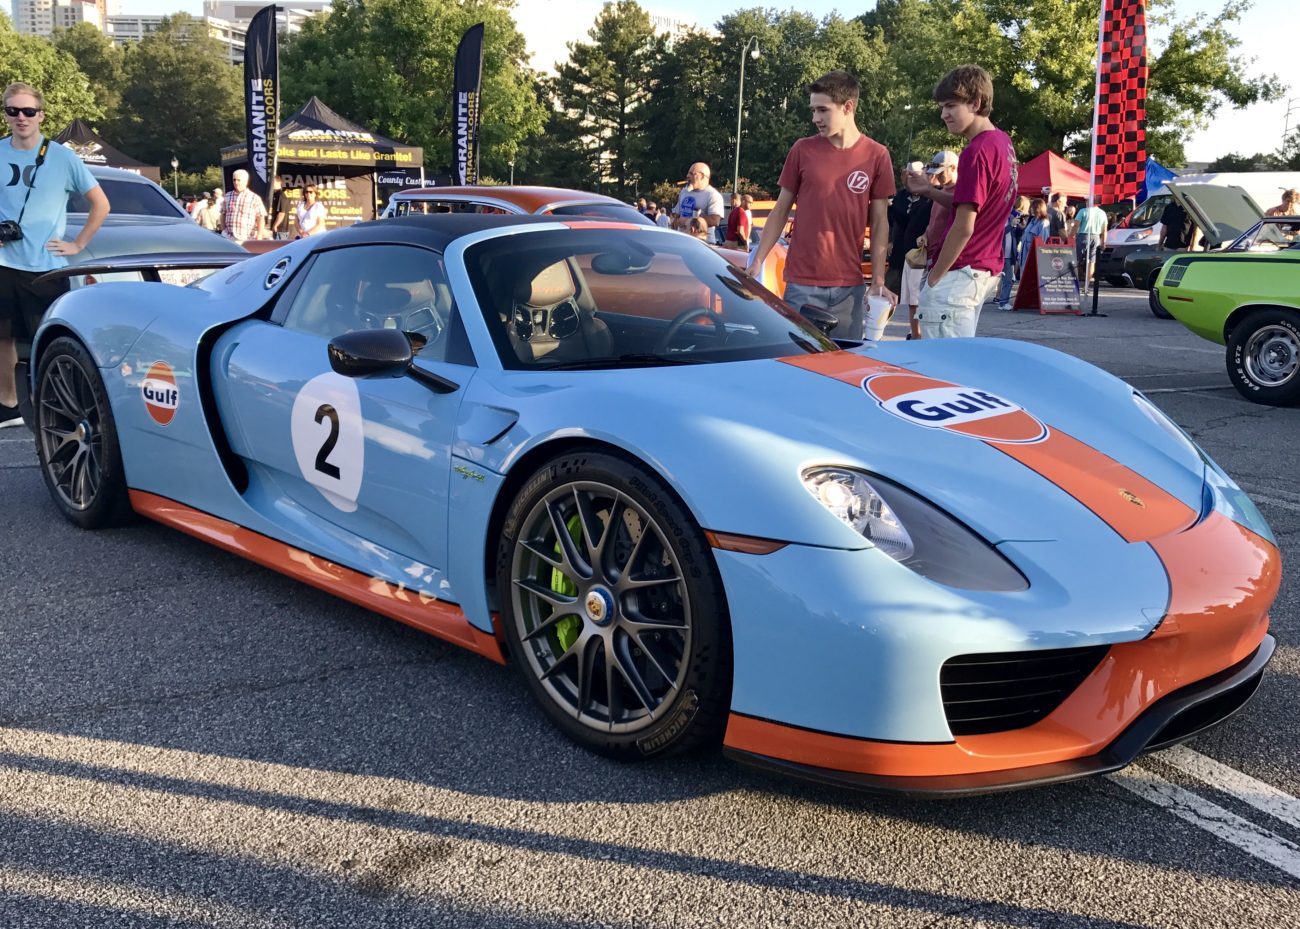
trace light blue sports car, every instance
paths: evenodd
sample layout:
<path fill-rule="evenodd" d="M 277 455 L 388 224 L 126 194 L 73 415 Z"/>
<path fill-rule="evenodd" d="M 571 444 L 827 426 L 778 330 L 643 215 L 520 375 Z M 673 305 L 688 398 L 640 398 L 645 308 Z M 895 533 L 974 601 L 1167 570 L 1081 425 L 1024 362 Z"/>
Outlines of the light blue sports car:
<path fill-rule="evenodd" d="M 556 726 L 590 749 L 628 759 L 718 744 L 740 760 L 838 784 L 928 794 L 995 790 L 1109 771 L 1224 720 L 1250 698 L 1275 647 L 1266 627 L 1280 577 L 1279 553 L 1263 519 L 1242 492 L 1156 407 L 1121 381 L 1074 358 L 1029 344 L 991 340 L 841 344 L 691 236 L 619 222 L 452 213 L 361 224 L 251 258 L 194 257 L 219 269 L 186 288 L 157 282 L 97 284 L 59 299 L 34 341 L 26 405 L 50 495 L 68 520 L 92 529 L 139 513 L 504 663 L 512 662 Z M 100 271 L 186 267 L 186 255 L 103 261 Z"/>

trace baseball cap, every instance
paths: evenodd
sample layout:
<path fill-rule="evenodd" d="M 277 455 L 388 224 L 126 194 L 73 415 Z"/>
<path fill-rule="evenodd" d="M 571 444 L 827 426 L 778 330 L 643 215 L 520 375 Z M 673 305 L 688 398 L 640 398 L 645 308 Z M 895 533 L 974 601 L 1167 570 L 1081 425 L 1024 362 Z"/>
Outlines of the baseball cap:
<path fill-rule="evenodd" d="M 216 196 L 221 196 L 223 192 L 221 187 L 217 187 L 212 190 L 212 194 Z"/>
<path fill-rule="evenodd" d="M 924 170 L 928 174 L 936 173 L 945 167 L 950 166 L 956 166 L 958 163 L 958 156 L 954 152 L 947 150 L 935 152 Z"/>

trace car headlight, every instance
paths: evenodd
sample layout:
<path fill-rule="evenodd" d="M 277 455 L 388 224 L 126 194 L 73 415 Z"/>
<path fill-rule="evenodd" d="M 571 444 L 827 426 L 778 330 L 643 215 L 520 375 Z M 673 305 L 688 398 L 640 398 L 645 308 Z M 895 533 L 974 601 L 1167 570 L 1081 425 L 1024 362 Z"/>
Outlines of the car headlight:
<path fill-rule="evenodd" d="M 805 487 L 829 512 L 863 536 L 881 551 L 918 574 L 943 585 L 969 590 L 992 591 L 1015 591 L 1027 589 L 1028 581 L 1008 560 L 989 543 L 947 513 L 903 487 L 878 476 L 842 467 L 822 466 L 808 469 L 801 475 Z"/>
<path fill-rule="evenodd" d="M 1142 241 L 1151 237 L 1154 233 L 1154 227 L 1149 227 L 1133 233 L 1129 238 L 1129 241 Z"/>

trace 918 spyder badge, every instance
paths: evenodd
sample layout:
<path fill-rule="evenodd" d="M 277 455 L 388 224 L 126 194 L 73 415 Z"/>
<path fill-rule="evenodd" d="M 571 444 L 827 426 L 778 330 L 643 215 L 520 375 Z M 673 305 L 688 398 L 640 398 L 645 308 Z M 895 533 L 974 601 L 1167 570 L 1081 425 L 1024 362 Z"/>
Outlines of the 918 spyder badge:
<path fill-rule="evenodd" d="M 179 391 L 173 370 L 168 363 L 160 361 L 152 364 L 140 386 L 143 401 L 150 416 L 158 425 L 166 426 L 172 421 L 179 406 Z"/>
<path fill-rule="evenodd" d="M 1024 444 L 1042 441 L 1048 434 L 1047 427 L 1013 401 L 986 390 L 958 385 L 908 373 L 888 373 L 869 378 L 863 384 L 864 390 L 876 399 L 882 409 L 913 424 L 933 428 L 940 428 L 992 442 Z"/>

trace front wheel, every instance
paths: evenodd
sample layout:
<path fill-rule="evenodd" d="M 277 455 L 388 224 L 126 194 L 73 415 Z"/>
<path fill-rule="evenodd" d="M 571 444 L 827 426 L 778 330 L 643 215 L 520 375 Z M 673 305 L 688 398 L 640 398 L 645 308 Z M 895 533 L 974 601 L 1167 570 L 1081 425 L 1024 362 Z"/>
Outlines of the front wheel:
<path fill-rule="evenodd" d="M 577 742 L 596 752 L 623 759 L 662 755 L 716 742 L 724 729 L 730 698 L 731 674 L 730 626 L 722 583 L 703 532 L 658 476 L 630 460 L 594 451 L 568 453 L 547 463 L 521 488 L 506 517 L 497 561 L 497 584 L 507 645 L 530 690 L 556 725 Z"/>
<path fill-rule="evenodd" d="M 1300 312 L 1281 308 L 1266 308 L 1249 313 L 1232 331 L 1227 342 L 1227 366 L 1230 379 L 1240 394 L 1252 402 L 1276 406 L 1292 406 L 1300 404 Z"/>
<path fill-rule="evenodd" d="M 41 354 L 35 388 L 34 409 L 38 456 L 42 474 L 53 501 L 68 521 L 88 530 L 120 524 L 129 517 L 130 507 L 115 421 L 99 371 L 88 351 L 75 338 L 59 337 Z"/>

